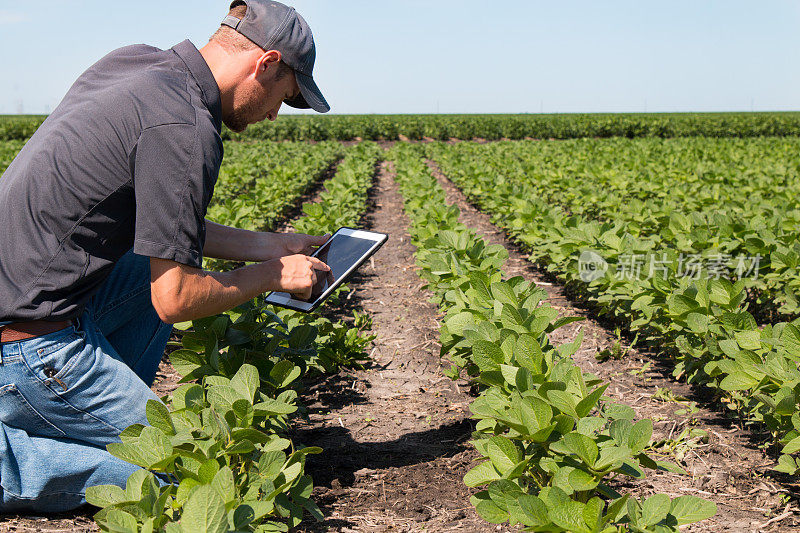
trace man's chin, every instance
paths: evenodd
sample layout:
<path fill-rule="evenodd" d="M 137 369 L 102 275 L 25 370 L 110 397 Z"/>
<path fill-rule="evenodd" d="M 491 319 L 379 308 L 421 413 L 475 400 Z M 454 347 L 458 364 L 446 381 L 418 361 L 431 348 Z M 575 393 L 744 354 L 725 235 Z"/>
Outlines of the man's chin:
<path fill-rule="evenodd" d="M 240 133 L 246 130 L 248 126 L 248 124 L 230 124 L 226 122 L 223 121 L 228 129 L 234 132 L 235 133 Z"/>
<path fill-rule="evenodd" d="M 223 116 L 223 122 L 227 128 L 236 133 L 240 133 L 246 130 L 249 124 L 246 120 L 241 119 L 240 117 L 234 116 L 227 119 Z"/>

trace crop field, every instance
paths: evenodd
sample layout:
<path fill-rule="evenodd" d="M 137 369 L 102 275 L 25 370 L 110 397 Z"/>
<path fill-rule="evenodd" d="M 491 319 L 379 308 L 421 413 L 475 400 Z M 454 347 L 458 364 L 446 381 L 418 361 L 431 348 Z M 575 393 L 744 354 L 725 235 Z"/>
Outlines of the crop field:
<path fill-rule="evenodd" d="M 700 136 L 715 137 L 752 137 L 800 135 L 800 112 L 760 112 L 756 113 L 582 114 L 467 115 L 341 115 L 322 116 L 292 115 L 282 117 L 278 123 L 252 125 L 245 133 L 237 134 L 224 129 L 223 138 L 233 140 L 314 140 L 413 140 L 432 139 L 439 140 L 480 138 L 489 140 L 534 138 L 539 139 L 565 139 L 589 137 L 656 137 L 663 138 Z M 44 116 L 0 116 L 0 140 L 26 140 L 44 120 Z"/>
<path fill-rule="evenodd" d="M 91 506 L 58 516 L 0 516 L 2 531 L 254 531 L 665 532 L 794 531 L 800 524 L 800 201 L 800 114 L 747 114 L 382 117 L 296 117 L 226 137 L 224 159 L 208 219 L 252 230 L 322 234 L 346 225 L 389 233 L 388 243 L 317 313 L 303 314 L 266 306 L 261 298 L 224 314 L 177 325 L 153 388 L 165 401 L 147 404 L 148 426 L 129 426 L 109 452 L 143 468 L 124 487 L 96 486 L 86 494 Z M 43 117 L 0 119 L 0 174 Z M 237 265 L 207 260 L 207 269 L 228 269 Z"/>

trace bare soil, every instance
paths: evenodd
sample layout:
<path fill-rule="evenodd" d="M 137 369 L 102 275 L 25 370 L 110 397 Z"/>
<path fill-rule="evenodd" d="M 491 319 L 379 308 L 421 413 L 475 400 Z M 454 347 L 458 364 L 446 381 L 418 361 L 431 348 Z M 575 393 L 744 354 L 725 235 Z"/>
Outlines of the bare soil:
<path fill-rule="evenodd" d="M 364 371 L 345 371 L 310 388 L 304 399 L 312 411 L 308 422 L 296 425 L 294 437 L 304 444 L 322 446 L 324 453 L 310 457 L 306 468 L 316 483 L 314 495 L 326 516 L 324 523 L 304 523 L 297 531 L 475 531 L 497 531 L 496 527 L 481 521 L 468 502 L 470 491 L 461 481 L 477 455 L 467 443 L 473 428 L 468 418 L 466 382 L 457 383 L 443 377 L 438 352 L 438 308 L 427 301 L 429 297 L 414 268 L 414 247 L 409 243 L 408 222 L 402 210 L 402 200 L 384 162 L 370 196 L 372 207 L 365 220 L 367 228 L 390 234 L 390 239 L 352 284 L 351 304 L 369 313 L 373 321 L 373 332 L 378 335 L 371 355 L 372 365 Z"/>

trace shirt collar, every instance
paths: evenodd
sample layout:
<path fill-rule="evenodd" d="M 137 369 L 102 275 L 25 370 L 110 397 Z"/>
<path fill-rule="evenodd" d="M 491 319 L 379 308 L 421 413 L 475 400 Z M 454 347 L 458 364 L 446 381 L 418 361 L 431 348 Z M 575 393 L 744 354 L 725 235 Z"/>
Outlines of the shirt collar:
<path fill-rule="evenodd" d="M 215 79 L 208 65 L 203 57 L 193 43 L 188 39 L 178 44 L 171 48 L 181 59 L 185 63 L 191 74 L 201 89 L 203 101 L 211 113 L 218 131 L 221 131 L 221 120 L 222 116 L 221 99 L 219 88 Z"/>

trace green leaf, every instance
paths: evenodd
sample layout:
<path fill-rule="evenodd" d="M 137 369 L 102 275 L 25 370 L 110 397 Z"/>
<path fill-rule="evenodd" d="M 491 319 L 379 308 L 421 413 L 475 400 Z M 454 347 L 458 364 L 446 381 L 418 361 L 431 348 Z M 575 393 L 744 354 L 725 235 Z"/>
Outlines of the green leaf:
<path fill-rule="evenodd" d="M 492 465 L 491 460 L 478 465 L 466 473 L 464 477 L 464 483 L 469 487 L 475 487 L 480 485 L 484 485 L 492 481 L 500 479 L 500 475 Z"/>
<path fill-rule="evenodd" d="M 547 393 L 547 398 L 553 406 L 560 410 L 560 411 L 576 420 L 583 418 L 578 415 L 576 408 L 577 408 L 574 397 L 569 392 L 558 390 L 549 390 Z"/>
<path fill-rule="evenodd" d="M 475 322 L 475 314 L 468 312 L 462 312 L 445 319 L 445 325 L 450 333 L 461 337 L 465 328 L 469 326 L 474 326 Z"/>
<path fill-rule="evenodd" d="M 475 363 L 482 371 L 496 370 L 500 364 L 505 361 L 505 357 L 500 347 L 495 343 L 479 340 L 472 345 L 472 356 Z"/>
<path fill-rule="evenodd" d="M 195 383 L 188 383 L 180 386 L 173 393 L 173 401 L 172 401 L 174 409 L 178 410 L 182 409 L 199 410 L 205 406 L 205 399 L 202 386 Z"/>
<path fill-rule="evenodd" d="M 275 478 L 280 472 L 286 460 L 286 454 L 278 450 L 263 453 L 259 459 L 258 466 L 260 474 L 269 478 Z"/>
<path fill-rule="evenodd" d="M 212 486 L 199 486 L 192 494 L 184 506 L 181 521 L 182 529 L 187 532 L 225 533 L 227 529 L 227 521 L 224 501 Z"/>
<path fill-rule="evenodd" d="M 236 489 L 234 482 L 233 474 L 230 468 L 226 465 L 221 468 L 214 477 L 211 483 L 212 486 L 217 492 L 225 503 L 228 503 L 236 499 Z"/>
<path fill-rule="evenodd" d="M 674 294 L 667 299 L 669 314 L 679 316 L 694 310 L 698 307 L 698 303 L 693 299 L 681 294 Z"/>
<path fill-rule="evenodd" d="M 197 473 L 199 480 L 204 484 L 210 484 L 220 469 L 220 466 L 216 458 L 210 458 L 203 463 L 198 470 Z"/>
<path fill-rule="evenodd" d="M 743 372 L 738 372 L 735 374 L 731 374 L 725 377 L 720 383 L 720 388 L 726 391 L 749 390 L 757 385 L 759 381 Z"/>
<path fill-rule="evenodd" d="M 520 453 L 512 441 L 502 436 L 493 436 L 487 445 L 487 453 L 495 468 L 500 472 L 506 472 L 513 468 L 516 464 L 520 462 L 522 458 Z"/>
<path fill-rule="evenodd" d="M 582 491 L 593 490 L 599 484 L 599 480 L 594 478 L 591 474 L 579 469 L 574 469 L 569 473 L 568 480 L 569 484 L 574 490 L 579 492 Z"/>
<path fill-rule="evenodd" d="M 518 372 L 521 371 L 519 367 L 512 366 L 502 364 L 500 367 L 501 374 L 507 383 L 513 386 L 516 385 L 517 381 Z"/>
<path fill-rule="evenodd" d="M 259 415 L 283 415 L 292 413 L 297 410 L 297 406 L 274 400 L 269 399 L 258 403 L 253 406 L 255 413 Z"/>
<path fill-rule="evenodd" d="M 725 355 L 731 358 L 735 358 L 740 352 L 740 349 L 737 343 L 734 339 L 727 339 L 719 341 L 719 346 Z"/>
<path fill-rule="evenodd" d="M 142 499 L 143 495 L 142 487 L 147 483 L 147 478 L 152 475 L 147 470 L 140 469 L 131 474 L 126 481 L 125 498 L 128 501 L 136 501 Z"/>
<path fill-rule="evenodd" d="M 106 525 L 110 531 L 113 531 L 119 533 L 139 533 L 139 528 L 136 518 L 132 515 L 119 509 L 112 508 L 107 511 L 106 518 Z"/>
<path fill-rule="evenodd" d="M 146 402 L 146 416 L 148 421 L 152 426 L 157 428 L 167 435 L 175 435 L 176 433 L 168 408 L 162 403 L 156 400 L 151 399 Z"/>
<path fill-rule="evenodd" d="M 519 497 L 518 504 L 528 518 L 523 524 L 527 526 L 544 526 L 550 521 L 547 512 L 547 506 L 542 500 L 535 496 L 526 494 Z"/>
<path fill-rule="evenodd" d="M 538 374 L 542 372 L 541 364 L 543 355 L 541 347 L 538 341 L 533 337 L 526 334 L 518 336 L 513 351 L 515 363 L 527 369 L 534 374 Z"/>
<path fill-rule="evenodd" d="M 796 475 L 798 470 L 798 466 L 794 458 L 789 455 L 784 454 L 779 457 L 777 466 L 774 469 L 774 470 L 792 475 Z"/>
<path fill-rule="evenodd" d="M 253 427 L 249 427 L 247 428 L 238 428 L 231 431 L 231 438 L 234 440 L 248 440 L 254 443 L 261 444 L 269 442 L 271 436 Z"/>
<path fill-rule="evenodd" d="M 107 449 L 112 455 L 131 463 L 146 468 L 150 468 L 160 462 L 170 457 L 172 450 L 172 446 L 168 437 L 160 430 L 154 427 L 147 426 L 142 429 L 141 434 L 137 442 L 115 443 L 111 443 L 107 445 Z"/>
<path fill-rule="evenodd" d="M 503 479 L 491 482 L 487 490 L 491 499 L 497 506 L 505 511 L 509 511 L 515 505 L 517 500 L 523 493 L 522 489 L 512 481 Z"/>
<path fill-rule="evenodd" d="M 695 496 L 687 495 L 675 498 L 672 502 L 669 514 L 673 516 L 677 521 L 678 525 L 684 525 L 700 521 L 715 515 L 717 511 L 717 507 L 715 503 Z"/>
<path fill-rule="evenodd" d="M 558 504 L 549 510 L 548 516 L 552 522 L 568 531 L 572 533 L 591 533 L 591 529 L 586 526 L 583 516 L 585 505 L 576 501 L 570 500 Z"/>
<path fill-rule="evenodd" d="M 480 517 L 489 522 L 495 524 L 503 524 L 509 520 L 509 513 L 501 509 L 493 502 L 489 500 L 481 500 L 476 507 L 476 511 Z"/>
<path fill-rule="evenodd" d="M 256 519 L 256 512 L 252 505 L 246 502 L 244 502 L 236 507 L 229 515 L 232 517 L 232 524 L 234 529 L 238 531 L 244 531 L 246 527 Z"/>
<path fill-rule="evenodd" d="M 669 496 L 665 494 L 655 494 L 644 501 L 641 507 L 642 515 L 642 519 L 645 525 L 651 526 L 656 524 L 665 518 L 671 509 L 671 502 Z"/>
<path fill-rule="evenodd" d="M 581 418 L 586 417 L 595 407 L 602 396 L 603 393 L 610 384 L 608 383 L 597 388 L 579 402 L 578 403 L 575 409 L 577 415 Z"/>
<path fill-rule="evenodd" d="M 243 364 L 239 369 L 231 380 L 231 386 L 246 399 L 252 402 L 259 387 L 260 382 L 259 373 L 255 366 L 248 364 Z"/>
<path fill-rule="evenodd" d="M 285 360 L 281 360 L 276 364 L 270 372 L 270 376 L 273 382 L 279 389 L 288 387 L 295 379 L 300 376 L 301 369 L 289 361 Z"/>
<path fill-rule="evenodd" d="M 86 489 L 85 495 L 86 501 L 90 504 L 100 508 L 107 507 L 120 502 L 126 501 L 126 497 L 125 493 L 121 487 L 114 485 L 99 485 L 95 486 L 91 486 Z"/>
<path fill-rule="evenodd" d="M 653 423 L 651 419 L 644 419 L 637 422 L 630 427 L 630 432 L 628 436 L 628 446 L 634 454 L 639 452 L 649 445 L 652 436 L 653 428 Z"/>
<path fill-rule="evenodd" d="M 179 374 L 183 376 L 190 374 L 194 370 L 207 364 L 207 363 L 203 356 L 191 350 L 181 349 L 170 353 L 169 357 L 172 365 Z"/>
<path fill-rule="evenodd" d="M 507 282 L 497 282 L 491 284 L 491 289 L 493 297 L 499 302 L 515 307 L 520 303 L 512 288 Z"/>
<path fill-rule="evenodd" d="M 207 397 L 210 404 L 216 409 L 223 412 L 232 408 L 234 402 L 241 399 L 247 399 L 231 386 L 227 385 L 213 385 L 208 389 Z"/>
<path fill-rule="evenodd" d="M 800 437 L 796 437 L 788 442 L 784 447 L 780 453 L 787 454 L 791 454 L 795 453 L 800 450 Z"/>
<path fill-rule="evenodd" d="M 569 451 L 575 454 L 583 460 L 588 466 L 592 467 L 597 459 L 599 452 L 598 447 L 592 439 L 577 432 L 573 432 L 563 436 L 562 442 Z"/>
<path fill-rule="evenodd" d="M 708 332 L 709 320 L 709 316 L 700 313 L 690 312 L 686 318 L 687 323 L 692 331 L 699 334 L 704 334 Z"/>
<path fill-rule="evenodd" d="M 595 468 L 599 470 L 604 470 L 610 468 L 631 458 L 631 450 L 626 447 L 609 446 L 600 450 L 599 458 L 596 460 Z"/>
<path fill-rule="evenodd" d="M 760 331 L 750 330 L 748 331 L 739 331 L 734 333 L 734 336 L 737 342 L 742 349 L 753 350 L 757 350 L 761 348 L 760 335 Z"/>

